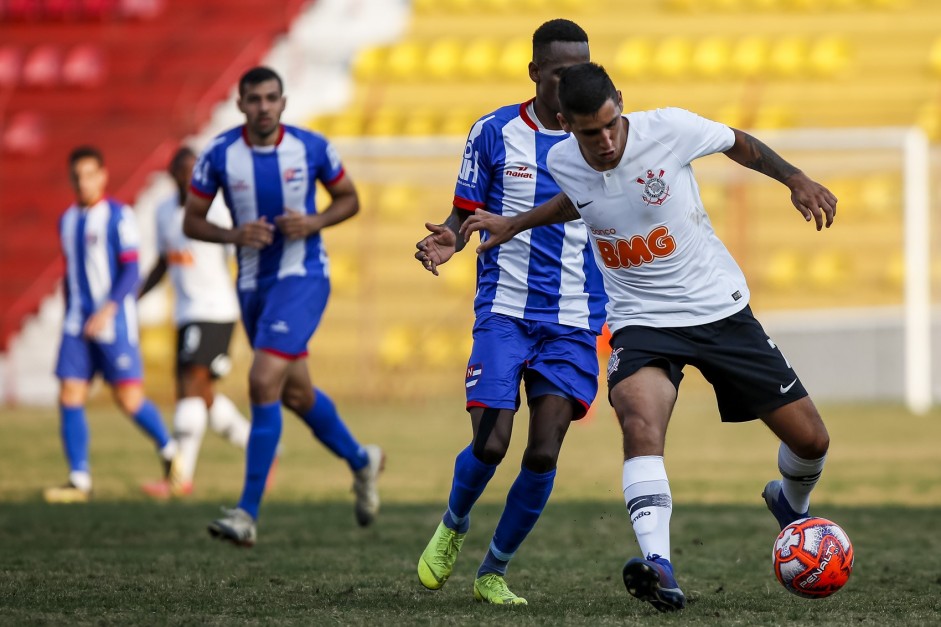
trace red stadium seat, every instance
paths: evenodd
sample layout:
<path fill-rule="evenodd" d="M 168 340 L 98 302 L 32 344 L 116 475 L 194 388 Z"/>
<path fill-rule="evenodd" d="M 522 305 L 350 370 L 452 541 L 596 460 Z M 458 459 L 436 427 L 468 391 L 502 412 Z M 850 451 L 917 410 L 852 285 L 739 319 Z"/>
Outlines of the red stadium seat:
<path fill-rule="evenodd" d="M 0 89 L 13 88 L 19 83 L 21 77 L 23 61 L 23 52 L 21 47 L 14 45 L 5 45 L 0 48 Z"/>
<path fill-rule="evenodd" d="M 79 0 L 44 0 L 42 13 L 43 19 L 52 20 L 61 20 L 63 21 L 75 19 L 79 14 Z"/>
<path fill-rule="evenodd" d="M 84 44 L 73 48 L 68 53 L 62 67 L 62 74 L 63 82 L 68 85 L 89 88 L 99 87 L 103 83 L 107 73 L 105 55 L 101 48 L 93 44 Z"/>
<path fill-rule="evenodd" d="M 102 20 L 112 16 L 117 12 L 115 10 L 116 4 L 115 0 L 81 0 L 81 14 L 84 19 L 91 20 Z"/>
<path fill-rule="evenodd" d="M 40 45 L 29 51 L 23 65 L 22 80 L 24 85 L 35 87 L 52 87 L 59 83 L 61 74 L 62 52 L 56 45 Z"/>
<path fill-rule="evenodd" d="M 149 20 L 154 19 L 162 13 L 166 7 L 166 0 L 121 0 L 118 9 L 122 18 L 128 19 Z"/>
<path fill-rule="evenodd" d="M 33 21 L 39 19 L 42 15 L 42 6 L 40 0 L 6 0 L 6 15 L 9 20 L 14 21 Z"/>
<path fill-rule="evenodd" d="M 46 145 L 46 127 L 44 119 L 40 114 L 33 112 L 21 112 L 13 116 L 4 131 L 0 148 L 5 153 L 21 155 L 39 155 Z"/>

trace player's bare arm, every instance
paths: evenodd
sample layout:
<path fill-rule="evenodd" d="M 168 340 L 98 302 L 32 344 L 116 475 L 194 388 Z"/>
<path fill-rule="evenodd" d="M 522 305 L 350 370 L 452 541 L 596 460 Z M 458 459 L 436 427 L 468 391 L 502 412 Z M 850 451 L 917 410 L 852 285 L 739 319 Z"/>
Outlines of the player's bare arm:
<path fill-rule="evenodd" d="M 322 212 L 315 214 L 307 214 L 299 209 L 285 208 L 284 214 L 275 218 L 275 223 L 286 239 L 291 240 L 304 239 L 313 235 L 325 228 L 345 221 L 357 214 L 359 210 L 359 201 L 355 186 L 348 176 L 344 176 L 333 185 L 327 186 L 327 191 L 331 196 L 332 202 Z"/>
<path fill-rule="evenodd" d="M 191 192 L 187 196 L 184 213 L 183 231 L 186 236 L 195 239 L 215 243 L 230 244 L 257 249 L 261 249 L 273 242 L 273 235 L 274 225 L 267 222 L 263 216 L 258 220 L 241 225 L 233 229 L 221 227 L 208 221 L 207 217 L 212 199 L 199 196 Z"/>
<path fill-rule="evenodd" d="M 800 170 L 789 163 L 769 147 L 755 137 L 737 129 L 733 129 L 735 136 L 735 143 L 725 154 L 731 159 L 744 166 L 766 175 L 784 184 L 791 190 L 791 201 L 807 222 L 814 220 L 818 231 L 825 227 L 830 228 L 836 213 L 837 198 L 825 187 L 809 178 Z"/>
<path fill-rule="evenodd" d="M 167 270 L 168 266 L 166 256 L 160 256 L 158 260 L 139 289 L 136 297 L 140 299 L 157 285 L 161 281 Z"/>
<path fill-rule="evenodd" d="M 460 230 L 461 235 L 466 241 L 472 232 L 486 230 L 490 236 L 476 248 L 478 254 L 508 241 L 518 233 L 535 227 L 560 223 L 580 219 L 580 215 L 572 202 L 565 194 L 561 192 L 548 201 L 530 211 L 508 218 L 479 209 L 465 221 Z"/>
<path fill-rule="evenodd" d="M 437 266 L 446 262 L 457 252 L 463 249 L 467 242 L 460 234 L 460 227 L 472 213 L 453 206 L 451 212 L 447 219 L 442 224 L 425 223 L 425 228 L 431 233 L 416 244 L 417 251 L 414 256 L 431 273 L 438 277 Z"/>

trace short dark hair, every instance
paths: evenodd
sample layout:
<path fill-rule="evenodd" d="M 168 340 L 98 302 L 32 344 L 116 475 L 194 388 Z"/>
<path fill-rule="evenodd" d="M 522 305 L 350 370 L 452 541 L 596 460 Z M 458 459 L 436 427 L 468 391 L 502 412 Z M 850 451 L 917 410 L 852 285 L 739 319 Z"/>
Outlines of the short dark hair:
<path fill-rule="evenodd" d="M 195 158 L 196 154 L 189 146 L 181 146 L 174 154 L 169 163 L 167 169 L 172 175 L 180 166 L 185 158 Z"/>
<path fill-rule="evenodd" d="M 99 166 L 104 166 L 104 159 L 100 150 L 96 147 L 89 145 L 82 145 L 73 149 L 69 155 L 68 163 L 71 168 L 73 166 L 79 161 L 86 158 L 91 158 L 97 161 Z"/>
<path fill-rule="evenodd" d="M 534 59 L 544 55 L 549 45 L 555 42 L 573 42 L 588 43 L 588 35 L 580 26 L 570 20 L 558 18 L 548 21 L 542 24 L 533 34 L 533 47 Z"/>
<path fill-rule="evenodd" d="M 278 81 L 279 91 L 283 94 L 284 91 L 282 79 L 275 71 L 267 67 L 262 66 L 258 66 L 250 69 L 243 74 L 239 80 L 238 87 L 240 97 L 250 87 L 272 79 Z"/>
<path fill-rule="evenodd" d="M 613 100 L 617 105 L 618 99 L 617 91 L 611 79 L 601 65 L 589 62 L 570 66 L 563 71 L 559 84 L 559 100 L 561 112 L 566 118 L 570 118 L 570 114 L 591 115 L 599 111 L 607 100 Z"/>

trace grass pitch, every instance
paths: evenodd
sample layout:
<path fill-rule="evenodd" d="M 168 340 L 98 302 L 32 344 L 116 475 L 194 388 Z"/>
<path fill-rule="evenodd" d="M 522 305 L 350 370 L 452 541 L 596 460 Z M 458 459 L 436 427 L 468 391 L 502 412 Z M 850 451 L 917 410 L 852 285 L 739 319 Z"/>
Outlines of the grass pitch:
<path fill-rule="evenodd" d="M 99 400 L 89 409 L 96 502 L 86 506 L 49 506 L 39 502 L 40 488 L 65 480 L 55 410 L 4 410 L 0 425 L 0 624 L 60 624 L 430 624 L 611 625 L 642 621 L 712 625 L 762 625 L 937 624 L 941 611 L 941 540 L 936 530 L 941 519 L 941 412 L 917 419 L 894 405 L 821 407 L 832 436 L 831 454 L 814 502 L 814 513 L 840 522 L 855 543 L 856 567 L 847 587 L 829 599 L 810 601 L 791 596 L 775 582 L 769 562 L 777 527 L 758 496 L 765 482 L 776 475 L 776 440 L 759 424 L 720 426 L 709 391 L 686 382 L 668 440 L 667 463 L 674 498 L 673 555 L 679 580 L 691 603 L 680 615 L 662 615 L 627 595 L 620 580 L 621 565 L 638 552 L 620 494 L 620 437 L 609 409 L 601 407 L 590 420 L 573 426 L 563 450 L 555 492 L 543 517 L 510 566 L 508 583 L 531 603 L 525 608 L 488 607 L 472 601 L 472 582 L 519 464 L 525 431 L 521 421 L 511 450 L 474 513 L 472 529 L 452 578 L 441 592 L 426 591 L 416 580 L 416 561 L 437 523 L 446 498 L 456 452 L 468 442 L 469 428 L 460 402 L 402 407 L 342 407 L 353 431 L 363 442 L 381 442 L 390 457 L 382 483 L 384 508 L 375 527 L 360 530 L 354 524 L 349 471 L 312 440 L 297 420 L 285 417 L 284 452 L 274 486 L 263 504 L 257 547 L 240 550 L 209 539 L 204 526 L 239 495 L 244 464 L 242 454 L 207 433 L 193 500 L 163 504 L 145 501 L 137 485 L 154 477 L 159 465 L 147 442 L 105 402 Z"/>

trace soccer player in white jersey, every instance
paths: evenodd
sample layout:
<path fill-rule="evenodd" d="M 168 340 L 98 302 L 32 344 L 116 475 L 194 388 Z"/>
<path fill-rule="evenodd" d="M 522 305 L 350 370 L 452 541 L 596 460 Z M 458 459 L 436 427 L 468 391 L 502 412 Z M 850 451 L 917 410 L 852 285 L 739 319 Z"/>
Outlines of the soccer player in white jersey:
<path fill-rule="evenodd" d="M 762 496 L 781 527 L 808 515 L 810 494 L 823 469 L 830 438 L 820 416 L 790 364 L 750 312 L 748 288 L 741 270 L 713 231 L 699 195 L 690 162 L 718 151 L 740 164 L 782 182 L 790 191 L 792 203 L 819 230 L 832 224 L 838 202 L 834 195 L 752 136 L 677 108 L 622 114 L 622 98 L 601 66 L 588 63 L 567 69 L 560 82 L 560 121 L 572 136 L 549 151 L 548 166 L 563 192 L 537 210 L 507 219 L 481 212 L 465 221 L 462 232 L 482 231 L 481 254 L 534 226 L 582 219 L 588 225 L 608 296 L 607 321 L 612 333 L 612 353 L 607 369 L 610 400 L 622 424 L 624 455 L 622 491 L 643 557 L 627 561 L 622 576 L 629 592 L 664 612 L 684 608 L 685 597 L 677 584 L 670 559 L 669 523 L 673 504 L 663 460 L 665 435 L 686 364 L 697 367 L 714 388 L 722 421 L 735 422 L 761 419 L 780 440 L 778 463 L 782 478 L 767 483 Z"/>
<path fill-rule="evenodd" d="M 418 563 L 419 580 L 427 588 L 440 590 L 450 575 L 470 525 L 470 512 L 508 450 L 514 416 L 520 405 L 519 384 L 524 383 L 530 412 L 529 435 L 519 474 L 508 494 L 505 507 L 473 585 L 476 600 L 497 604 L 526 604 L 525 600 L 509 590 L 505 578 L 507 565 L 537 521 L 551 494 L 561 444 L 571 422 L 583 417 L 597 393 L 598 363 L 596 339 L 603 323 L 605 299 L 601 279 L 590 252 L 586 228 L 581 222 L 542 227 L 479 258 L 473 344 L 465 376 L 466 408 L 471 417 L 472 442 L 457 455 L 448 507 Z M 433 233 L 417 244 L 416 258 L 434 273 L 466 240 L 457 236 L 458 227 L 476 208 L 502 215 L 524 214 L 560 191 L 546 168 L 545 158 L 551 147 L 567 138 L 558 121 L 558 76 L 566 67 L 589 60 L 588 36 L 576 23 L 559 19 L 542 24 L 535 32 L 529 74 L 536 87 L 535 99 L 507 106 L 482 117 L 470 130 L 457 183 L 451 213 L 444 225 L 425 225 Z"/>
<path fill-rule="evenodd" d="M 85 412 L 90 380 L 100 372 L 112 388 L 117 405 L 153 440 L 163 464 L 165 477 L 173 479 L 176 443 L 170 438 L 155 405 L 145 397 L 142 384 L 142 369 L 138 340 L 135 292 L 138 282 L 138 231 L 134 215 L 129 207 L 105 196 L 108 177 L 101 151 L 93 147 L 82 146 L 72 151 L 69 160 L 71 179 L 76 199 L 60 219 L 59 232 L 66 268 L 64 283 L 66 308 L 61 342 L 55 373 L 60 382 L 59 402 L 61 421 L 61 436 L 70 469 L 68 484 L 45 489 L 44 497 L 47 502 L 61 503 L 84 502 L 89 499 L 92 488 L 88 451 L 89 433 Z"/>
<path fill-rule="evenodd" d="M 207 426 L 243 450 L 247 444 L 250 424 L 228 397 L 214 389 L 214 381 L 230 370 L 228 349 L 233 329 L 239 315 L 238 302 L 231 280 L 228 263 L 229 255 L 225 246 L 192 240 L 184 235 L 182 229 L 183 207 L 196 159 L 195 153 L 189 147 L 182 147 L 173 156 L 167 170 L 177 186 L 176 193 L 159 205 L 156 211 L 156 232 L 158 260 L 140 288 L 138 298 L 143 297 L 169 273 L 175 298 L 174 318 L 177 329 L 177 354 L 176 369 L 177 401 L 173 422 L 173 436 L 179 447 L 177 484 L 162 480 L 142 485 L 145 493 L 157 499 L 192 494 L 194 476 L 201 443 Z M 231 219 L 223 203 L 215 201 L 206 216 L 212 223 L 231 227 Z"/>
<path fill-rule="evenodd" d="M 237 284 L 243 323 L 254 352 L 249 378 L 252 421 L 247 451 L 245 486 L 238 506 L 208 526 L 212 536 L 250 547 L 256 541 L 256 520 L 268 474 L 275 456 L 282 427 L 281 402 L 308 424 L 315 437 L 347 462 L 354 475 L 355 513 L 359 525 L 372 523 L 380 507 L 376 481 L 385 461 L 382 450 L 376 445 L 361 446 L 350 433 L 329 396 L 312 385 L 306 361 L 308 343 L 323 314 L 330 290 L 328 262 L 319 231 L 351 218 L 360 208 L 356 189 L 332 146 L 319 134 L 279 123 L 286 101 L 280 76 L 269 68 L 259 67 L 247 71 L 240 79 L 238 104 L 246 123 L 217 136 L 198 159 L 185 207 L 183 233 L 192 239 L 237 245 L 239 272 Z M 235 227 L 226 229 L 207 220 L 211 202 L 221 188 Z M 322 181 L 332 201 L 321 213 L 315 208 L 316 181 Z"/>

